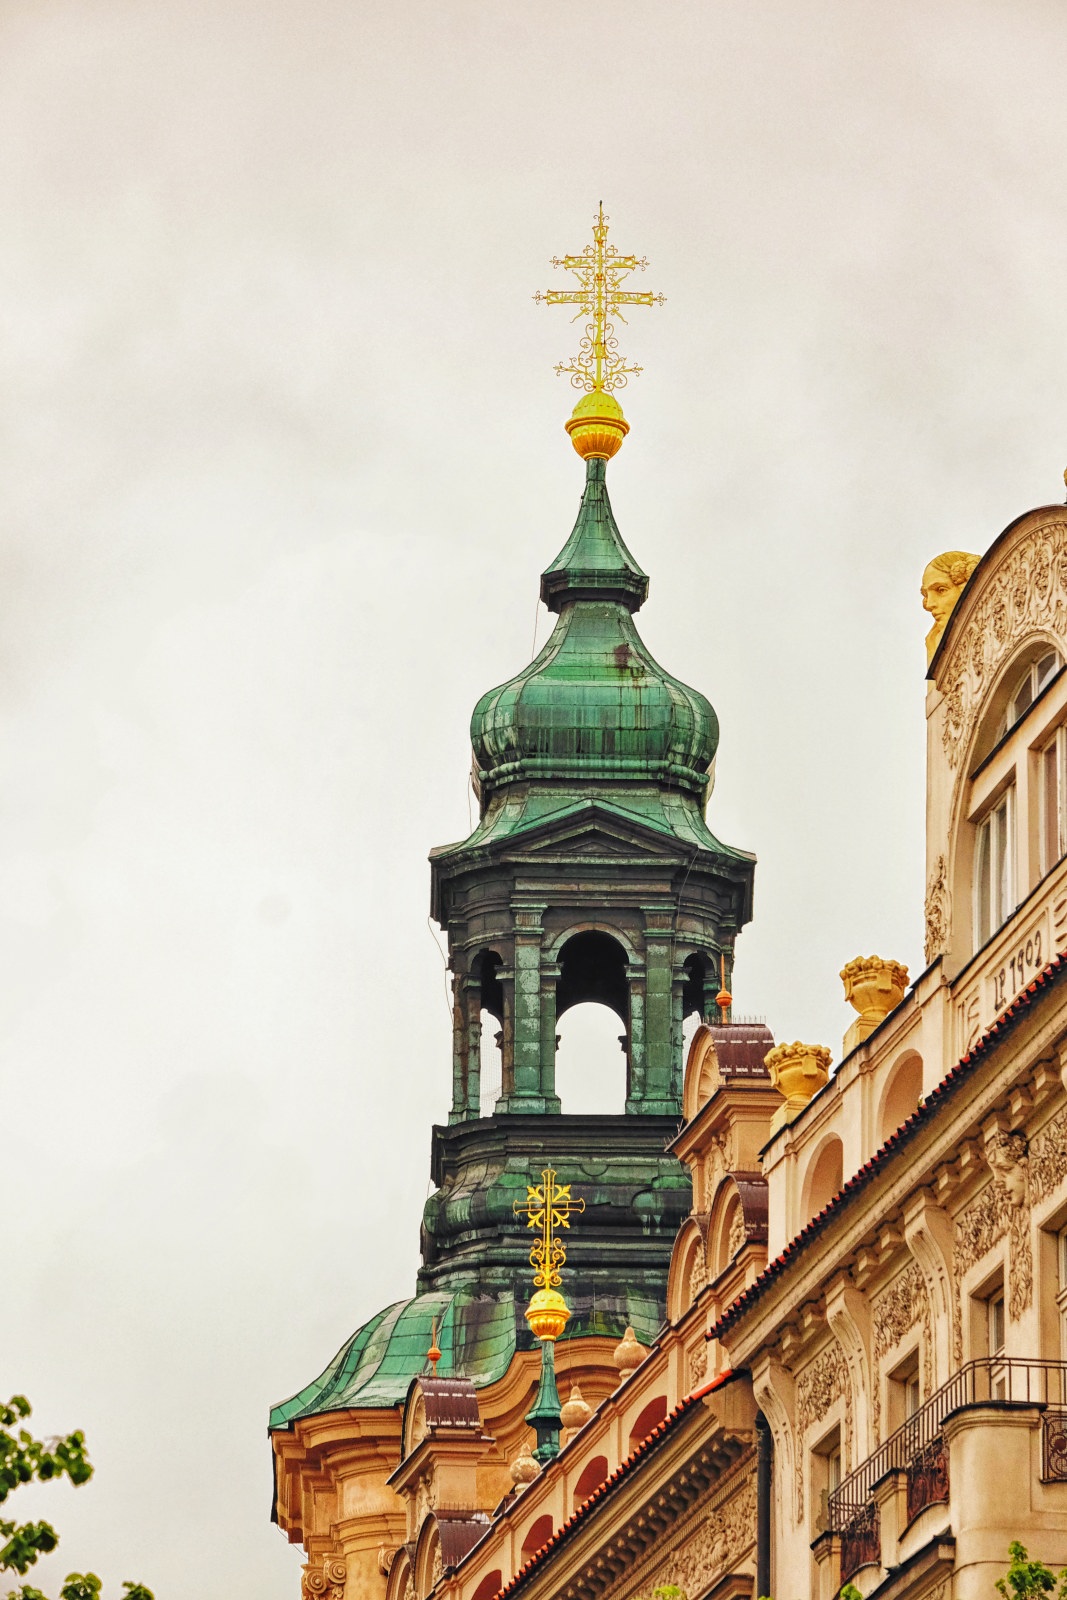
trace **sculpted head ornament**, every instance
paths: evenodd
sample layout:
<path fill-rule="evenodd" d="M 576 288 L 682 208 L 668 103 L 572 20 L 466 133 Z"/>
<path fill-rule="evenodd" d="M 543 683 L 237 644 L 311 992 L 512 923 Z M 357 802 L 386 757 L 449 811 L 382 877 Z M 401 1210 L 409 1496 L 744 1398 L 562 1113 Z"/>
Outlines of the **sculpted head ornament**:
<path fill-rule="evenodd" d="M 948 620 L 969 578 L 981 558 L 974 554 L 958 551 L 949 551 L 937 556 L 927 564 L 922 577 L 921 591 L 923 608 L 935 619 L 926 639 L 928 664 L 932 658 Z"/>

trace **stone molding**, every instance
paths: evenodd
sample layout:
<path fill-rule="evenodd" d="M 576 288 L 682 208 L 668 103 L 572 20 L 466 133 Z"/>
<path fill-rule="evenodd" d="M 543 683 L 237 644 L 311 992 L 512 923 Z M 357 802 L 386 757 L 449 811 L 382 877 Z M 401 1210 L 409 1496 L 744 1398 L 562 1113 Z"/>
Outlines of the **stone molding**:
<path fill-rule="evenodd" d="M 1067 520 L 1047 516 L 1003 553 L 995 570 L 986 577 L 981 596 L 955 634 L 937 680 L 945 701 L 945 717 L 942 735 L 945 759 L 954 771 L 970 745 L 978 713 L 987 691 L 1022 639 L 1042 629 L 1060 641 L 1067 637 Z"/>

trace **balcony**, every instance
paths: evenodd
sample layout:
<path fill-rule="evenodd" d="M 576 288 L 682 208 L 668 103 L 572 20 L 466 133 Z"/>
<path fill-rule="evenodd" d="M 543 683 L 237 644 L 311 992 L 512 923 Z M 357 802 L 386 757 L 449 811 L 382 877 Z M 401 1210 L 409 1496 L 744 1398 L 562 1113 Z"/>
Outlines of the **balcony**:
<path fill-rule="evenodd" d="M 880 1564 L 882 1537 L 879 1486 L 893 1473 L 903 1477 L 906 1518 L 901 1534 L 930 1506 L 948 1503 L 950 1483 L 949 1456 L 943 1431 L 947 1417 L 974 1406 L 1033 1407 L 1041 1410 L 1041 1482 L 1067 1482 L 1067 1363 L 995 1357 L 972 1360 L 940 1388 L 827 1498 L 828 1528 L 840 1538 L 840 1583 L 844 1583 L 865 1564 Z"/>

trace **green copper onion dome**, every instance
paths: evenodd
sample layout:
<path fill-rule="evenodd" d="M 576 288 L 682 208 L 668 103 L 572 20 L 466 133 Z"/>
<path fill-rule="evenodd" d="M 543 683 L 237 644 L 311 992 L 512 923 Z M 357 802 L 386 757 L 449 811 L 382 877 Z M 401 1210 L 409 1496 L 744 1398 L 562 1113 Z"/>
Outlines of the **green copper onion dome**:
<path fill-rule="evenodd" d="M 585 489 L 575 527 L 563 550 L 542 576 L 541 599 L 559 617 L 550 639 L 534 661 L 513 679 L 484 695 L 475 707 L 471 727 L 476 782 L 484 812 L 495 790 L 528 780 L 587 780 L 652 784 L 704 797 L 718 741 L 718 721 L 709 700 L 659 667 L 638 634 L 632 616 L 647 596 L 648 580 L 627 550 L 614 519 L 605 483 L 605 460 L 589 459 Z"/>

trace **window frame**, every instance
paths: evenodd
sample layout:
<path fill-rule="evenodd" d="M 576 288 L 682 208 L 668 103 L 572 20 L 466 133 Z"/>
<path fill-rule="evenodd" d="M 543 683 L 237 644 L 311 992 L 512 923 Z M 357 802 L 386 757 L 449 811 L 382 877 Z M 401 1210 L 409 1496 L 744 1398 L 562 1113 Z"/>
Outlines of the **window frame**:
<path fill-rule="evenodd" d="M 1007 923 L 1017 906 L 1016 780 L 1013 767 L 1008 781 L 974 824 L 974 851 L 972 867 L 972 909 L 975 951 L 979 950 Z M 987 884 L 980 873 L 984 846 L 989 865 Z M 983 913 L 983 887 L 988 890 L 987 925 Z M 1001 814 L 1004 820 L 1002 841 L 994 824 Z"/>

